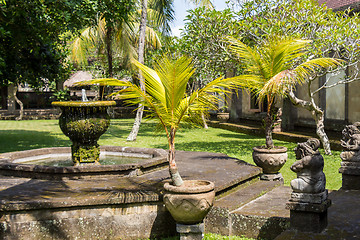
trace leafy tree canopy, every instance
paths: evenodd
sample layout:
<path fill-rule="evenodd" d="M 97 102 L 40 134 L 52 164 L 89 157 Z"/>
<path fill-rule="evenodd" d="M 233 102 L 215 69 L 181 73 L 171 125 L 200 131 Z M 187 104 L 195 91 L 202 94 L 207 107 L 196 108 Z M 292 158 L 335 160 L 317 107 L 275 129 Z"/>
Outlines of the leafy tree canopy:
<path fill-rule="evenodd" d="M 127 17 L 127 12 L 131 7 L 131 0 L 116 1 L 74 0 L 53 1 L 49 0 L 5 0 L 0 3 L 0 80 L 0 84 L 6 85 L 15 82 L 27 82 L 34 86 L 39 87 L 44 83 L 43 79 L 47 79 L 53 81 L 63 73 L 63 61 L 65 58 L 65 46 L 66 40 L 60 36 L 68 30 L 73 31 L 91 23 L 95 13 L 102 12 L 107 18 L 118 19 Z"/>
<path fill-rule="evenodd" d="M 193 58 L 195 66 L 197 70 L 195 74 L 198 80 L 205 82 L 217 76 L 223 75 L 227 69 L 235 67 L 235 62 L 229 56 L 226 51 L 226 43 L 222 40 L 227 36 L 239 37 L 241 29 L 237 20 L 236 22 L 234 13 L 229 9 L 222 11 L 211 10 L 204 7 L 190 10 L 188 15 L 186 18 L 186 23 L 179 41 L 179 48 L 180 52 Z"/>

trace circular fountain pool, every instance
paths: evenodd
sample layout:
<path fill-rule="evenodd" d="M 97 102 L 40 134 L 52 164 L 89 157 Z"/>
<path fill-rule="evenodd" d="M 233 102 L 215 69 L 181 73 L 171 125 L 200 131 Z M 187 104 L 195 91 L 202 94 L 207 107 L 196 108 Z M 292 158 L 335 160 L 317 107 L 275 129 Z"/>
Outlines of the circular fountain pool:
<path fill-rule="evenodd" d="M 72 166 L 71 153 L 71 148 L 67 147 L 46 148 L 23 151 L 0 154 L 0 175 L 22 177 L 45 179 L 75 179 L 98 178 L 104 178 L 136 175 L 140 175 L 159 168 L 167 166 L 167 152 L 162 149 L 153 149 L 109 146 L 101 146 L 100 153 L 100 163 L 103 165 L 92 165 Z"/>

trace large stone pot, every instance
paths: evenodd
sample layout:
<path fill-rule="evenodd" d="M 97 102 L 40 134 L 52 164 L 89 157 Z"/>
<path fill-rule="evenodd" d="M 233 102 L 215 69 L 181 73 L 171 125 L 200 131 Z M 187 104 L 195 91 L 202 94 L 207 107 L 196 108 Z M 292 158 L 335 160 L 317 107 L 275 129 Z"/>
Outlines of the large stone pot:
<path fill-rule="evenodd" d="M 220 112 L 218 113 L 217 114 L 217 120 L 221 122 L 227 122 L 229 120 L 230 116 L 230 114 L 225 112 L 226 113 Z"/>
<path fill-rule="evenodd" d="M 71 101 L 67 102 L 52 102 L 53 106 L 59 107 L 62 111 L 59 121 L 59 125 L 63 133 L 71 139 L 72 143 L 72 159 L 75 166 L 85 164 L 99 164 L 99 159 L 100 149 L 97 142 L 101 135 L 106 132 L 110 124 L 110 117 L 107 112 L 108 107 L 116 105 L 116 101 L 90 101 L 86 102 L 76 101 Z"/>
<path fill-rule="evenodd" d="M 287 148 L 282 146 L 269 149 L 264 146 L 259 146 L 261 147 L 254 147 L 252 156 L 254 161 L 256 165 L 262 168 L 264 174 L 277 174 L 286 162 L 287 158 Z"/>
<path fill-rule="evenodd" d="M 194 224 L 201 223 L 213 205 L 214 200 L 215 196 L 214 183 L 209 181 L 201 180 L 185 180 L 183 185 L 179 187 L 174 186 L 169 183 L 165 183 L 164 187 L 165 191 L 164 198 L 164 202 L 166 207 L 176 222 L 182 224 Z"/>

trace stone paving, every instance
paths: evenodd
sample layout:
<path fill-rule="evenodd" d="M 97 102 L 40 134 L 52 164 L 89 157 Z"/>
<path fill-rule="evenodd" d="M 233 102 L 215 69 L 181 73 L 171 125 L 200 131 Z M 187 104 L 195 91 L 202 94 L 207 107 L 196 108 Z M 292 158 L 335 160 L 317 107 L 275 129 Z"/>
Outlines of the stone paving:
<path fill-rule="evenodd" d="M 261 169 L 237 159 L 231 158 L 223 154 L 198 152 L 185 152 L 179 151 L 176 155 L 179 170 L 184 179 L 205 179 L 215 182 L 217 195 L 215 205 L 205 222 L 206 231 L 228 235 L 244 235 L 250 237 L 259 237 L 283 239 L 360 239 L 360 218 L 359 191 L 332 191 L 329 196 L 333 203 L 329 210 L 329 226 L 322 234 L 306 234 L 289 231 L 281 232 L 289 226 L 289 210 L 285 210 L 285 203 L 290 197 L 291 188 L 282 186 L 277 182 L 266 182 L 258 180 Z M 151 204 L 160 203 L 162 198 L 162 184 L 169 179 L 168 171 L 166 168 L 135 177 L 122 177 L 110 179 L 82 180 L 44 180 L 24 178 L 0 177 L 0 212 L 2 221 L 11 221 L 10 215 L 6 219 L 5 214 L 32 210 L 47 209 L 59 212 L 57 216 L 61 216 L 62 212 L 74 208 L 96 206 L 96 208 L 114 206 L 121 204 L 129 204 L 133 206 L 138 203 L 150 202 Z M 134 225 L 133 229 L 140 228 L 140 226 Z M 160 204 L 156 211 L 159 211 Z M 94 215 L 95 211 L 90 214 Z"/>

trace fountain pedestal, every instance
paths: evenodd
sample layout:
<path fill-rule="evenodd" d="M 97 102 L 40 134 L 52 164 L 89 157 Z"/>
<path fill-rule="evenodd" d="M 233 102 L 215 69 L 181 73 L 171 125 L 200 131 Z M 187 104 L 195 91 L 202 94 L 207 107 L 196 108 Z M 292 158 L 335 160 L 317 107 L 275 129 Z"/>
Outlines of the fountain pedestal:
<path fill-rule="evenodd" d="M 79 102 L 74 101 L 70 102 L 53 102 L 52 105 L 60 108 L 62 112 L 59 121 L 60 127 L 64 134 L 69 137 L 72 142 L 72 159 L 75 166 L 86 164 L 99 164 L 100 149 L 97 142 L 101 135 L 106 132 L 110 124 L 110 117 L 107 111 L 108 107 L 116 105 L 116 101 L 99 101 Z"/>

